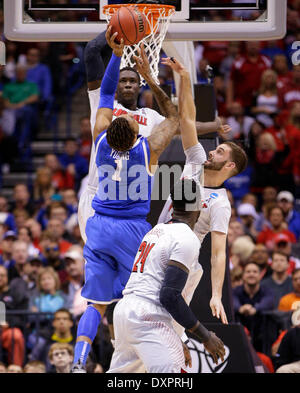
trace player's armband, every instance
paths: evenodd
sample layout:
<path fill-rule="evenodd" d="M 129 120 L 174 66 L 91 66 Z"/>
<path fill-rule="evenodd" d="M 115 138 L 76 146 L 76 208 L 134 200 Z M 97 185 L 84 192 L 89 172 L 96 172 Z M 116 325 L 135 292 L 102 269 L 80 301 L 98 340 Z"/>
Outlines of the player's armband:
<path fill-rule="evenodd" d="M 197 319 L 190 308 L 185 301 L 182 296 L 182 291 L 184 287 L 188 277 L 188 273 L 176 266 L 169 264 L 165 272 L 165 276 L 160 292 L 160 301 L 163 306 L 171 315 L 175 320 L 178 323 L 186 329 L 190 329 L 196 325 Z"/>

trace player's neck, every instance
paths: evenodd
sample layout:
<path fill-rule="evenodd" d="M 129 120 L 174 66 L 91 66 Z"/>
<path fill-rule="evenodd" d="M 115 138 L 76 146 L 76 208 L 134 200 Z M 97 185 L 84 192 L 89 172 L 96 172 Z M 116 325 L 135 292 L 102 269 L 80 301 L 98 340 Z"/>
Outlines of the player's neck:
<path fill-rule="evenodd" d="M 137 103 L 136 101 L 132 102 L 123 102 L 125 101 L 119 103 L 125 108 L 129 110 L 134 111 L 137 109 Z"/>
<path fill-rule="evenodd" d="M 205 169 L 204 172 L 204 186 L 207 187 L 220 187 L 227 179 L 227 174 L 225 174 L 220 171 L 209 170 Z"/>
<path fill-rule="evenodd" d="M 186 224 L 193 230 L 198 217 L 198 215 L 194 214 L 196 212 L 188 212 L 190 213 L 184 212 L 180 213 L 182 212 L 176 211 L 178 212 L 174 212 L 172 218 L 171 222 L 184 223 Z"/>

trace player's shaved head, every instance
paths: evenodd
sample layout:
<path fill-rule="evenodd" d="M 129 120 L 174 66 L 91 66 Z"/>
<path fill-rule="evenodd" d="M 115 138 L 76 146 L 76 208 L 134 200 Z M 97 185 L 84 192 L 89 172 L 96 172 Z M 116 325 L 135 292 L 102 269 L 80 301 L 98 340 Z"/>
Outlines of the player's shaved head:
<path fill-rule="evenodd" d="M 173 205 L 173 209 L 183 212 L 184 211 L 195 211 L 200 210 L 201 193 L 199 187 L 196 182 L 192 179 L 181 179 L 175 184 L 170 193 Z"/>

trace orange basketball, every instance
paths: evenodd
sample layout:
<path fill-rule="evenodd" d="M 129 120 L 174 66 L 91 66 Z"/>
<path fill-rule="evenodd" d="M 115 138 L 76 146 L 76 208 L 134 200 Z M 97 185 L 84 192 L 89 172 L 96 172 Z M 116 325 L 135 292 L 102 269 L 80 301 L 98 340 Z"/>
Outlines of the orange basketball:
<path fill-rule="evenodd" d="M 109 26 L 112 26 L 112 33 L 119 32 L 116 38 L 116 42 L 120 42 L 123 37 L 125 45 L 132 45 L 136 44 L 140 41 L 146 36 L 147 28 L 147 22 L 145 16 L 139 11 L 137 7 L 131 6 L 127 7 L 120 7 L 114 14 L 110 19 Z"/>

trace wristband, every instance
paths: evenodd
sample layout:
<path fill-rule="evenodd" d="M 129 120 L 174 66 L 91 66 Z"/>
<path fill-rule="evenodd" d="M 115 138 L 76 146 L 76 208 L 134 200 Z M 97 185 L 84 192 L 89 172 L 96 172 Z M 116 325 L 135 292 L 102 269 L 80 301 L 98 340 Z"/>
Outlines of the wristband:
<path fill-rule="evenodd" d="M 191 332 L 198 338 L 201 343 L 206 343 L 210 338 L 210 332 L 199 322 L 198 326 L 192 331 Z"/>

